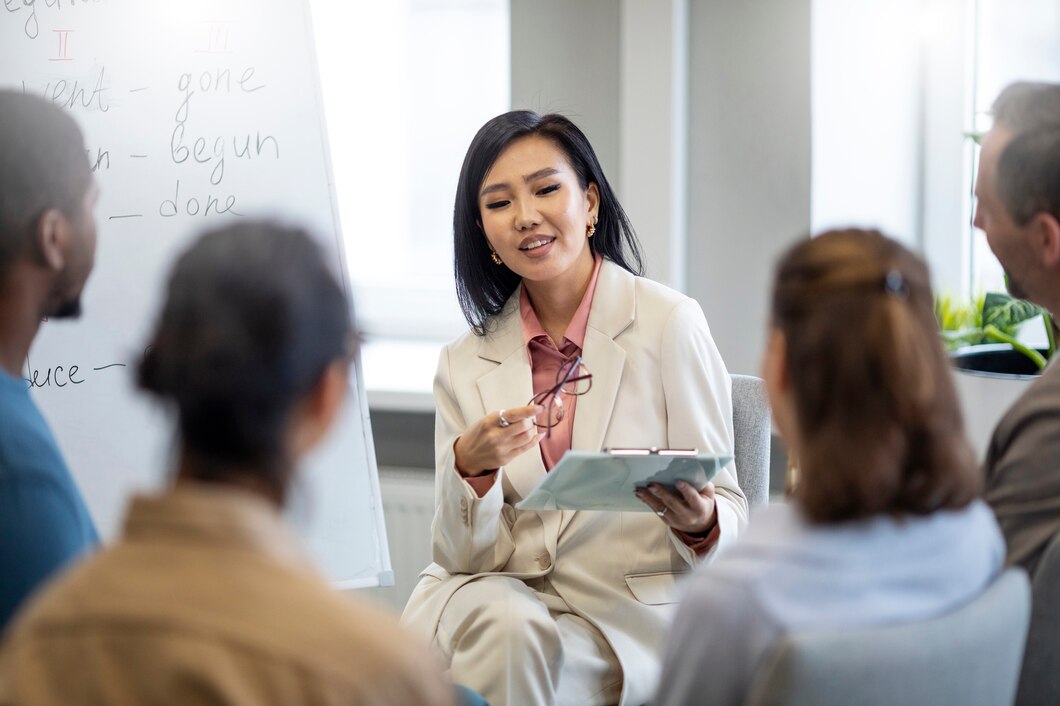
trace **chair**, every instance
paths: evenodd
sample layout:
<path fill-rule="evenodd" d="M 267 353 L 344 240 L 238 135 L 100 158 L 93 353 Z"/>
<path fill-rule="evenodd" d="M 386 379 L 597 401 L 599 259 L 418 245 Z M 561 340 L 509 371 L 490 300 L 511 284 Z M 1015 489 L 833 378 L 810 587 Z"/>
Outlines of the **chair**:
<path fill-rule="evenodd" d="M 771 416 L 763 380 L 757 377 L 744 375 L 732 375 L 732 393 L 734 440 L 734 453 L 738 482 L 746 497 L 749 507 L 767 503 L 769 496 L 770 473 Z"/>
<path fill-rule="evenodd" d="M 906 624 L 843 630 L 823 630 L 788 635 L 778 640 L 764 656 L 745 706 L 823 706 L 855 704 L 861 706 L 896 705 L 1010 706 L 1015 695 L 1030 609 L 1029 583 L 1022 569 L 1008 569 L 972 602 L 944 616 Z"/>
<path fill-rule="evenodd" d="M 1048 544 L 1038 564 L 1032 584 L 1032 606 L 1030 623 L 1016 702 L 1017 706 L 1036 706 L 1040 704 L 1060 704 L 1060 532 Z"/>

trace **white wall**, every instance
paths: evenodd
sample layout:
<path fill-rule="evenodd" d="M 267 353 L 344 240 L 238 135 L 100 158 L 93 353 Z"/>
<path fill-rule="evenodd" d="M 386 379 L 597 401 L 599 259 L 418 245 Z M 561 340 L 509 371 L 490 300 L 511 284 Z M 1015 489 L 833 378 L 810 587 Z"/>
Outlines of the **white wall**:
<path fill-rule="evenodd" d="M 619 172 L 619 88 L 620 4 L 612 0 L 512 0 L 510 8 L 511 34 L 511 104 L 513 109 L 530 109 L 540 113 L 557 112 L 567 115 L 583 130 L 593 145 L 609 180 Z"/>
<path fill-rule="evenodd" d="M 812 222 L 814 232 L 852 225 L 877 228 L 911 245 L 920 241 L 919 199 L 921 174 L 920 126 L 923 100 L 922 65 L 925 60 L 920 50 L 914 19 L 922 0 L 895 0 L 891 2 L 853 3 L 846 0 L 814 0 L 812 70 L 813 157 Z"/>
<path fill-rule="evenodd" d="M 690 15 L 690 157 L 687 280 L 689 293 L 700 301 L 730 372 L 756 374 L 764 342 L 770 283 L 775 257 L 789 244 L 810 230 L 810 0 L 762 0 L 754 2 L 732 2 L 728 0 L 693 0 Z"/>
<path fill-rule="evenodd" d="M 970 209 L 970 190 L 965 175 L 971 150 L 962 133 L 970 128 L 972 0 L 894 0 L 890 2 L 852 3 L 845 0 L 813 0 L 813 161 L 812 220 L 814 232 L 851 225 L 875 227 L 921 251 L 932 266 L 933 283 L 938 291 L 961 292 L 968 278 L 969 248 L 966 235 Z"/>
<path fill-rule="evenodd" d="M 972 246 L 967 237 L 972 207 L 971 195 L 973 143 L 964 137 L 964 131 L 973 129 L 973 53 L 974 3 L 970 0 L 933 0 L 928 12 L 921 16 L 920 29 L 925 48 L 923 145 L 924 149 L 922 193 L 932 195 L 923 202 L 920 245 L 923 255 L 931 267 L 933 286 L 937 292 L 963 293 L 970 282 Z"/>
<path fill-rule="evenodd" d="M 688 58 L 688 0 L 621 0 L 620 85 L 620 170 L 619 193 L 628 215 L 637 228 L 645 253 L 645 275 L 677 289 L 684 289 L 687 226 Z"/>

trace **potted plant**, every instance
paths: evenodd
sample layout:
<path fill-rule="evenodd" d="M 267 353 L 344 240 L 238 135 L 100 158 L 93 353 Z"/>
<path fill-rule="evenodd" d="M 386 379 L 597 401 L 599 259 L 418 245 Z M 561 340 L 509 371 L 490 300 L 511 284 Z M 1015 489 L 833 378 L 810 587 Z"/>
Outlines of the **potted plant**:
<path fill-rule="evenodd" d="M 966 304 L 959 304 L 953 297 L 941 296 L 936 298 L 935 308 L 944 343 L 950 352 L 956 366 L 960 369 L 997 375 L 1036 375 L 1043 369 L 1055 351 L 1054 323 L 1048 312 L 1034 304 L 1003 293 L 987 293 Z M 1047 340 L 1044 348 L 1033 347 L 1022 342 L 1019 337 L 1024 325 L 1040 316 Z"/>
<path fill-rule="evenodd" d="M 989 438 L 1000 418 L 1044 368 L 1055 351 L 1055 324 L 1048 312 L 1029 302 L 1001 293 L 988 293 L 968 302 L 961 302 L 950 296 L 936 297 L 935 310 L 944 344 L 950 353 L 955 371 L 955 381 L 962 403 L 968 435 L 980 458 L 984 455 Z M 1027 345 L 1024 328 L 1040 316 L 1045 333 L 1042 345 Z"/>

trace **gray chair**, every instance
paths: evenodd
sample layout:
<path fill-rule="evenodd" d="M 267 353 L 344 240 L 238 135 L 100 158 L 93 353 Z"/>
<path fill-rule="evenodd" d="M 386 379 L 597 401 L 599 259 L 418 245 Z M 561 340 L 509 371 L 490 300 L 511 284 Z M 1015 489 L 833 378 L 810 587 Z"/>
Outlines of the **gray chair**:
<path fill-rule="evenodd" d="M 777 641 L 764 656 L 745 706 L 830 706 L 834 704 L 926 706 L 1011 706 L 1015 694 L 1030 610 L 1029 580 L 1022 569 L 1008 569 L 978 598 L 945 616 L 916 623 L 846 630 L 822 630 L 789 635 Z"/>
<path fill-rule="evenodd" d="M 763 379 L 754 376 L 731 375 L 734 436 L 734 453 L 738 482 L 751 508 L 768 502 L 770 481 L 771 417 Z"/>
<path fill-rule="evenodd" d="M 1060 532 L 1049 543 L 1038 563 L 1032 585 L 1032 606 L 1030 624 L 1016 702 L 1017 706 L 1037 706 L 1041 704 L 1060 704 Z"/>

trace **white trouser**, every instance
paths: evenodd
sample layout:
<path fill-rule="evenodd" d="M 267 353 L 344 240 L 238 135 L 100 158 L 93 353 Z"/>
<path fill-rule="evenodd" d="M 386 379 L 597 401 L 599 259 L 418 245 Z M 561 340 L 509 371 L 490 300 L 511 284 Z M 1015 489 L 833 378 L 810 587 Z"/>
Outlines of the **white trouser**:
<path fill-rule="evenodd" d="M 452 680 L 476 690 L 494 706 L 605 706 L 618 703 L 622 686 L 621 667 L 603 635 L 584 619 L 572 613 L 567 605 L 546 582 L 540 582 L 541 591 L 536 591 L 520 580 L 503 576 L 483 576 L 467 583 L 452 595 L 440 618 L 435 642 L 450 670 Z"/>

